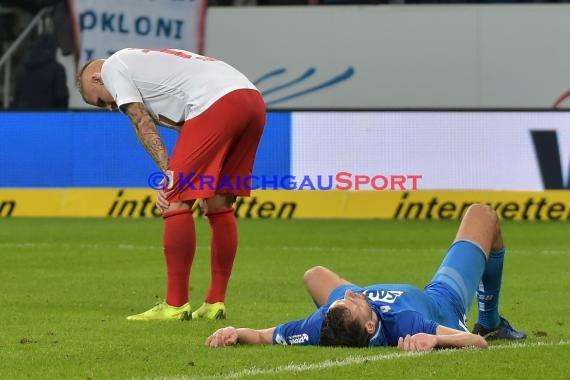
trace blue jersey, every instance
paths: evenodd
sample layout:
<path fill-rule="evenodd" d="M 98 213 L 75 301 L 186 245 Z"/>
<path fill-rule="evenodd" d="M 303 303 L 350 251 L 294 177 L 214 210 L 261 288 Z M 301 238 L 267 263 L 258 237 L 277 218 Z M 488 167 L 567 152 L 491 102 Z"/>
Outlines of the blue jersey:
<path fill-rule="evenodd" d="M 273 334 L 273 343 L 288 345 L 320 345 L 320 331 L 326 313 L 333 302 L 344 297 L 344 292 L 348 289 L 356 293 L 362 293 L 367 297 L 372 308 L 378 317 L 379 324 L 377 330 L 369 342 L 369 346 L 393 346 L 397 345 L 399 337 L 404 337 L 408 334 L 424 333 L 435 334 L 441 318 L 437 305 L 431 297 L 423 291 L 412 285 L 400 284 L 378 284 L 365 287 L 361 287 L 350 285 L 337 287 L 329 297 L 327 303 L 319 308 L 307 318 L 278 325 Z"/>

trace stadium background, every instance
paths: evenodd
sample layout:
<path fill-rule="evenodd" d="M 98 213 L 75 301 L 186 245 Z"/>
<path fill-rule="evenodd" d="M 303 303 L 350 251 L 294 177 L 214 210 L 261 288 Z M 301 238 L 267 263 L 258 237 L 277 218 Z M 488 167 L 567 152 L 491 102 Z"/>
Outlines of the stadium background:
<path fill-rule="evenodd" d="M 512 378 L 567 378 L 570 372 L 568 330 L 568 224 L 554 221 L 569 219 L 570 135 L 568 102 L 570 55 L 567 39 L 568 4 L 426 4 L 400 0 L 372 1 L 378 5 L 326 5 L 343 0 L 306 0 L 319 6 L 210 6 L 205 17 L 204 53 L 227 60 L 248 75 L 263 91 L 270 113 L 255 168 L 256 175 L 331 175 L 343 171 L 366 175 L 423 175 L 415 191 L 296 191 L 281 190 L 255 191 L 252 198 L 237 201 L 241 243 L 228 295 L 228 320 L 165 324 L 134 324 L 124 319 L 162 295 L 165 279 L 161 237 L 162 222 L 154 207 L 155 192 L 146 185 L 148 176 L 157 170 L 139 145 L 126 116 L 85 106 L 73 88 L 74 57 L 58 51 L 58 59 L 66 68 L 71 97 L 68 110 L 16 109 L 6 105 L 0 112 L 0 357 L 0 378 L 94 379 L 129 378 L 143 379 L 288 378 L 295 376 L 315 379 L 346 378 Z M 493 342 L 489 351 L 441 350 L 425 355 L 409 355 L 392 348 L 372 350 L 314 347 L 236 347 L 226 350 L 208 350 L 202 344 L 215 329 L 229 325 L 261 328 L 305 316 L 315 308 L 302 286 L 302 273 L 313 265 L 325 265 L 357 283 L 402 282 L 422 286 L 431 279 L 457 229 L 457 220 L 470 202 L 487 202 L 498 210 L 508 248 L 500 310 L 530 337 L 522 343 Z M 92 37 L 90 49 L 106 49 L 116 38 L 122 46 L 186 47 L 200 41 L 179 40 L 179 25 L 195 25 L 201 14 L 182 18 L 178 7 L 201 2 L 173 0 L 0 0 L 0 28 L 3 38 L 12 14 L 3 5 L 62 3 L 87 6 Z M 209 284 L 209 226 L 205 218 L 196 218 L 197 246 L 190 292 L 193 307 L 198 305 Z M 10 61 L 13 81 L 28 43 L 23 43 Z M 2 90 L 2 104 L 10 104 L 14 82 Z M 173 147 L 174 132 L 162 130 L 168 146 Z M 6 61 L 2 61 L 0 83 L 6 85 Z M 170 39 L 153 38 L 153 25 Z M 470 316 L 471 326 L 477 315 L 474 307 Z M 3 52 L 18 35 L 2 45 Z M 48 20 L 39 29 L 50 30 Z"/>
<path fill-rule="evenodd" d="M 195 6 L 193 24 L 202 17 L 205 23 L 197 33 L 205 54 L 223 58 L 247 74 L 262 90 L 270 111 L 254 174 L 267 177 L 292 175 L 298 178 L 336 175 L 339 171 L 368 176 L 422 175 L 412 193 L 385 190 L 335 191 L 255 191 L 255 205 L 243 205 L 237 216 L 269 218 L 459 218 L 463 204 L 478 201 L 496 205 L 506 219 L 568 219 L 570 206 L 565 190 L 569 188 L 570 136 L 565 108 L 570 51 L 566 50 L 564 28 L 569 9 L 565 4 L 425 5 L 391 5 L 376 6 L 268 7 L 210 7 L 206 13 Z M 71 112 L 5 112 L 0 114 L 0 216 L 155 216 L 147 198 L 153 196 L 146 179 L 156 170 L 137 142 L 126 119 L 117 113 L 95 112 L 83 103 L 73 86 L 75 71 L 74 55 L 57 55 L 66 68 Z M 89 38 L 78 51 L 98 51 L 101 39 L 120 45 L 125 33 L 139 44 L 191 43 L 173 36 L 141 35 L 135 27 L 143 17 L 150 26 L 168 22 L 168 16 L 143 16 L 157 4 L 142 1 L 139 8 L 130 11 L 127 3 L 114 7 L 113 2 L 75 1 L 80 27 Z M 173 147 L 175 135 L 166 129 L 163 133 L 168 146 Z M 433 209 L 434 195 L 428 191 L 436 191 L 442 212 Z"/>
<path fill-rule="evenodd" d="M 482 112 L 411 112 L 348 112 L 270 111 L 253 174 L 261 179 L 252 184 L 265 190 L 255 190 L 251 200 L 241 199 L 236 213 L 242 218 L 459 219 L 467 203 L 484 202 L 493 205 L 504 219 L 565 220 L 570 219 L 569 196 L 567 190 L 568 173 L 561 157 L 569 157 L 565 148 L 570 147 L 567 124 L 569 114 L 564 112 Z M 157 171 L 132 132 L 127 118 L 117 113 L 78 111 L 74 112 L 10 112 L 1 114 L 0 138 L 4 143 L 0 156 L 0 214 L 5 217 L 32 216 L 119 217 L 158 217 L 152 201 L 154 194 L 148 179 Z M 367 176 L 420 175 L 413 190 L 411 181 L 405 182 L 403 190 L 374 190 L 370 184 L 361 185 L 357 191 L 355 175 Z M 340 172 L 351 173 L 351 190 L 318 190 L 319 185 L 348 185 L 324 180 Z M 177 133 L 166 129 L 163 134 L 167 146 L 172 150 Z M 296 190 L 283 189 L 281 182 L 289 175 Z M 305 177 L 311 182 L 298 191 Z"/>

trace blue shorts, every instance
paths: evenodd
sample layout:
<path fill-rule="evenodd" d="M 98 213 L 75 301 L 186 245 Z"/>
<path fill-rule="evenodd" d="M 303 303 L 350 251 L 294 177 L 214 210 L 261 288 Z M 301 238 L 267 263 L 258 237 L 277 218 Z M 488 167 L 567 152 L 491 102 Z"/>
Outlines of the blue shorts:
<path fill-rule="evenodd" d="M 458 325 L 458 318 L 465 318 L 471 307 L 477 289 L 486 266 L 486 257 L 482 248 L 477 244 L 471 241 L 465 240 L 460 240 L 453 243 L 449 249 L 441 265 L 429 284 L 424 288 L 426 293 L 431 296 L 439 307 L 441 312 L 440 315 L 445 321 L 439 322 L 448 327 L 466 329 L 459 321 Z"/>

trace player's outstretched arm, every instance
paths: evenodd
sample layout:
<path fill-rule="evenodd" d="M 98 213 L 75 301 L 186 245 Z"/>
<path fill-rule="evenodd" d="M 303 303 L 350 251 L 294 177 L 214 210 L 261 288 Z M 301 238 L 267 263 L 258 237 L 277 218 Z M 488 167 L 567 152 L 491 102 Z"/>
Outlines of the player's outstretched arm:
<path fill-rule="evenodd" d="M 154 120 L 151 116 L 143 103 L 134 102 L 124 105 L 122 109 L 132 122 L 139 140 L 161 171 L 166 171 L 168 166 L 168 153 L 161 137 L 158 131 Z"/>
<path fill-rule="evenodd" d="M 438 326 L 436 333 L 436 335 L 421 333 L 415 334 L 411 336 L 400 337 L 398 343 L 398 349 L 405 351 L 429 351 L 435 348 L 454 348 L 473 347 L 483 349 L 488 348 L 488 344 L 482 336 L 476 335 L 471 333 L 453 329 L 442 326 Z"/>
<path fill-rule="evenodd" d="M 223 347 L 232 346 L 238 344 L 256 344 L 265 345 L 272 344 L 272 338 L 275 327 L 259 330 L 247 328 L 237 328 L 229 326 L 231 327 L 220 328 L 206 339 L 205 345 L 211 347 Z"/>

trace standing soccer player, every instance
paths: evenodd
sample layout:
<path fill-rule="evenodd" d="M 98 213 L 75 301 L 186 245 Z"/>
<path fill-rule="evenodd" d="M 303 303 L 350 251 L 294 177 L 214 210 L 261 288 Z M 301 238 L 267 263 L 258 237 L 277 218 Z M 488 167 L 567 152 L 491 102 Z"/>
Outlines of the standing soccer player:
<path fill-rule="evenodd" d="M 78 76 L 77 85 L 85 103 L 112 110 L 118 109 L 129 117 L 141 143 L 160 169 L 171 179 L 166 189 L 157 191 L 157 207 L 163 212 L 164 228 L 163 244 L 167 270 L 167 288 L 165 301 L 145 312 L 127 317 L 130 320 L 158 320 L 221 319 L 226 317 L 225 296 L 237 250 L 238 238 L 237 227 L 232 205 L 237 196 L 250 196 L 250 190 L 245 186 L 238 186 L 239 179 L 251 175 L 256 153 L 265 123 L 265 107 L 261 94 L 243 74 L 222 61 L 177 49 L 129 49 L 120 50 L 107 59 L 93 60 L 84 65 Z M 196 236 L 192 207 L 197 198 L 203 200 L 202 204 L 211 228 L 211 281 L 209 291 L 201 307 L 192 313 L 188 294 L 190 273 L 196 247 Z M 179 130 L 179 136 L 170 158 L 157 129 L 157 124 Z M 203 178 L 214 178 L 213 183 L 206 183 Z"/>

